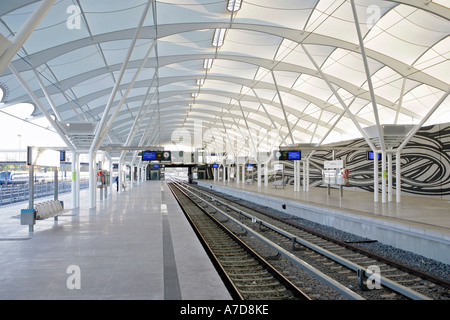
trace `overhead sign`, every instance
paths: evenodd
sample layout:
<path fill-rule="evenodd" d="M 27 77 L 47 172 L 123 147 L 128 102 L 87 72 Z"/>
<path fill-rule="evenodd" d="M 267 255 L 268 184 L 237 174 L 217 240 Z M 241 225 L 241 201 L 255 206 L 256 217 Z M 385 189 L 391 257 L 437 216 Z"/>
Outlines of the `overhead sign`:
<path fill-rule="evenodd" d="M 58 167 L 60 166 L 61 153 L 58 151 L 45 148 L 37 147 L 27 147 L 27 165 L 39 166 Z"/>
<path fill-rule="evenodd" d="M 171 152 L 169 151 L 143 151 L 142 154 L 142 161 L 171 161 Z"/>
<path fill-rule="evenodd" d="M 278 159 L 281 160 L 301 160 L 301 151 L 297 150 L 290 150 L 286 151 L 281 151 L 277 152 Z"/>
<path fill-rule="evenodd" d="M 283 164 L 274 164 L 274 169 L 275 171 L 279 170 L 283 170 Z"/>
<path fill-rule="evenodd" d="M 324 168 L 327 169 L 340 169 L 344 168 L 344 161 L 342 160 L 333 160 L 329 161 L 324 161 Z"/>

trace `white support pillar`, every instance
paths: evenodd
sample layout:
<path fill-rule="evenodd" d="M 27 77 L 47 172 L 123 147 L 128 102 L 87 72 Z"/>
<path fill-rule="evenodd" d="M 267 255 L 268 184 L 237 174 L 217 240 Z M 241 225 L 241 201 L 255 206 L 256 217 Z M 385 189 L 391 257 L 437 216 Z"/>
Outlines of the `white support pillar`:
<path fill-rule="evenodd" d="M 267 163 L 265 163 L 264 168 L 264 186 L 268 186 L 268 170 L 269 164 Z"/>
<path fill-rule="evenodd" d="M 261 185 L 261 164 L 258 163 L 257 168 L 257 186 L 260 187 Z"/>
<path fill-rule="evenodd" d="M 72 169 L 71 189 L 72 203 L 72 209 L 77 207 L 77 189 L 76 191 L 77 180 L 79 180 L 79 176 L 76 169 L 77 165 L 77 153 L 74 151 L 72 151 L 71 169 Z"/>
<path fill-rule="evenodd" d="M 297 161 L 294 160 L 293 163 L 293 168 L 294 184 L 294 192 L 298 191 L 297 190 Z"/>
<path fill-rule="evenodd" d="M 309 170 L 310 168 L 309 163 L 309 159 L 307 159 L 306 162 L 306 191 L 309 192 L 310 186 L 310 174 Z"/>
<path fill-rule="evenodd" d="M 396 202 L 399 203 L 401 202 L 401 150 L 397 150 L 396 155 Z"/>
<path fill-rule="evenodd" d="M 80 171 L 81 173 L 80 166 L 80 154 L 76 153 L 76 169 L 75 167 L 77 179 L 76 184 L 76 208 L 79 208 L 80 206 L 80 184 L 81 178 Z"/>
<path fill-rule="evenodd" d="M 299 175 L 298 171 L 299 163 L 298 159 L 293 161 L 294 165 L 294 191 L 297 192 L 299 191 Z"/>
<path fill-rule="evenodd" d="M 379 177 L 378 168 L 378 152 L 376 152 L 374 151 L 374 190 L 374 202 L 378 202 L 379 201 L 378 184 L 379 186 L 378 175 Z"/>
<path fill-rule="evenodd" d="M 96 158 L 96 152 L 93 152 L 93 150 L 90 150 L 89 155 L 89 204 L 89 208 L 95 208 L 97 199 L 96 198 L 97 176 L 96 167 L 97 169 Z"/>
<path fill-rule="evenodd" d="M 393 181 L 392 176 L 392 154 L 390 151 L 387 155 L 388 159 L 388 187 L 387 191 L 388 195 L 388 202 L 391 202 L 392 200 L 392 189 L 393 191 L 392 184 Z"/>
<path fill-rule="evenodd" d="M 118 168 L 118 180 L 119 186 L 118 191 L 119 195 L 122 191 L 123 181 L 124 183 L 123 174 L 123 162 L 122 158 L 120 158 Z"/>
<path fill-rule="evenodd" d="M 112 198 L 114 186 L 113 179 L 113 163 L 112 158 L 109 158 L 109 168 L 110 180 L 109 182 L 110 184 L 108 188 L 109 192 L 108 196 L 111 196 Z"/>
<path fill-rule="evenodd" d="M 239 184 L 240 184 L 240 172 L 241 174 L 240 165 L 238 164 L 236 164 L 236 183 Z"/>
<path fill-rule="evenodd" d="M 301 189 L 301 169 L 302 161 L 299 160 L 298 163 L 297 167 L 298 177 L 297 188 L 299 192 Z"/>
<path fill-rule="evenodd" d="M 306 160 L 305 160 L 301 162 L 303 162 L 303 182 L 302 184 L 304 193 L 306 190 Z"/>
<path fill-rule="evenodd" d="M 245 181 L 245 174 L 246 176 L 245 164 L 242 164 L 242 182 L 244 185 Z"/>
<path fill-rule="evenodd" d="M 384 150 L 382 153 L 382 169 L 381 167 L 382 175 L 382 203 L 386 203 L 386 184 L 387 180 L 386 161 L 386 153 Z"/>

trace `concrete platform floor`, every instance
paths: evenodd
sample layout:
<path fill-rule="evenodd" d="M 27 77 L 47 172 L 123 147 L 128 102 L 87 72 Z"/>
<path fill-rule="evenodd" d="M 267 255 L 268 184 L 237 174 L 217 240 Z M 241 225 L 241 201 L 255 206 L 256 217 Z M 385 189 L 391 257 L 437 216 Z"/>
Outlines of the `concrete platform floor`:
<path fill-rule="evenodd" d="M 20 226 L 20 209 L 26 209 L 28 202 L 0 207 L 0 299 L 96 299 L 146 299 L 161 300 L 232 299 L 164 181 L 146 181 L 119 195 L 115 192 L 106 200 L 98 200 L 96 209 L 88 209 L 88 194 L 86 190 L 81 192 L 81 208 L 71 210 L 60 216 L 57 222 L 52 218 L 36 222 L 34 232 L 28 233 L 28 226 Z M 71 194 L 59 196 L 68 208 L 71 203 Z"/>

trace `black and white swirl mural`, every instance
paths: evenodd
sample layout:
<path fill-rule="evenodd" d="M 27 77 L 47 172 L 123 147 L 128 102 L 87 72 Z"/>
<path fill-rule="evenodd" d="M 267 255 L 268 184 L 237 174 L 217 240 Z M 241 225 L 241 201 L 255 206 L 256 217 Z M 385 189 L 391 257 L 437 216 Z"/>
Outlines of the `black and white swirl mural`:
<path fill-rule="evenodd" d="M 450 198 L 450 123 L 424 127 L 418 131 L 403 150 L 401 155 L 402 181 L 402 192 L 417 195 L 441 197 Z M 350 175 L 350 187 L 373 192 L 373 161 L 366 160 L 366 151 L 351 149 L 358 148 L 368 148 L 363 138 L 351 141 L 347 141 L 344 145 L 339 143 L 339 147 L 348 147 L 348 150 L 335 150 L 335 159 L 345 159 Z M 332 149 L 328 151 L 316 151 L 310 160 L 310 185 L 320 187 L 322 183 L 321 171 L 324 160 L 332 160 Z M 293 162 L 285 161 L 284 166 L 285 179 L 287 183 L 293 184 Z M 393 184 L 395 189 L 396 181 L 394 164 L 393 169 Z M 381 173 L 381 161 L 379 161 L 380 171 Z M 395 164 L 395 154 L 392 162 Z"/>

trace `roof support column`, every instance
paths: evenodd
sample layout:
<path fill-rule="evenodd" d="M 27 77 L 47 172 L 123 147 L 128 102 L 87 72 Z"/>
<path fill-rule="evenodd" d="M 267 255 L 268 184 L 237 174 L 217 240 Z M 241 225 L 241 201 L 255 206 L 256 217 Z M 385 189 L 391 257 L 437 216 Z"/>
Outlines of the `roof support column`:
<path fill-rule="evenodd" d="M 407 78 L 405 76 L 403 79 L 401 91 L 398 105 L 395 118 L 394 124 L 396 124 L 398 123 L 398 119 L 399 115 L 402 105 L 405 88 Z"/>
<path fill-rule="evenodd" d="M 5 69 L 11 62 L 14 57 L 35 29 L 39 24 L 43 18 L 48 12 L 56 0 L 42 0 L 41 4 L 37 8 L 31 15 L 12 40 L 9 46 L 0 58 L 0 74 L 2 74 Z"/>
<path fill-rule="evenodd" d="M 290 126 L 287 116 L 284 106 L 284 104 L 279 90 L 275 75 L 273 70 L 271 70 L 272 77 L 276 88 L 277 93 L 282 109 L 286 124 L 286 125 L 288 129 L 288 133 L 290 137 L 291 141 L 292 144 L 296 144 L 295 143 Z"/>
<path fill-rule="evenodd" d="M 239 146 L 240 144 L 240 149 L 237 150 L 237 154 L 239 154 L 242 150 L 243 148 L 245 151 L 245 144 L 246 138 L 240 127 L 236 121 L 234 117 L 234 116 L 229 109 L 227 109 L 230 115 L 238 130 L 242 136 L 243 143 L 238 143 Z"/>
<path fill-rule="evenodd" d="M 230 145 L 231 150 L 233 154 L 234 159 L 236 159 L 233 161 L 236 161 L 237 157 L 236 153 L 235 146 L 232 142 L 230 138 L 224 122 L 223 119 L 222 117 L 221 120 L 227 139 Z M 227 145 L 225 141 L 225 149 L 227 149 L 226 145 Z M 227 153 L 228 155 L 228 152 Z"/>
<path fill-rule="evenodd" d="M 349 108 L 345 103 L 341 97 L 323 72 L 320 67 L 306 48 L 302 43 L 301 45 L 304 51 L 307 55 L 311 62 L 312 62 L 322 78 L 326 83 L 348 115 L 364 138 L 367 143 L 373 151 L 377 150 L 370 139 L 368 137 L 349 109 Z"/>
<path fill-rule="evenodd" d="M 274 128 L 277 129 L 279 135 L 282 141 L 284 141 L 285 140 L 281 134 L 280 130 L 279 130 L 274 121 L 270 115 L 259 97 L 254 89 L 255 88 L 251 88 L 255 96 L 265 112 L 267 116 L 270 120 Z"/>
<path fill-rule="evenodd" d="M 396 150 L 396 202 L 399 203 L 401 202 L 401 152 L 411 139 L 418 131 L 442 103 L 446 100 L 450 93 L 450 88 L 444 94 L 428 112 L 416 126 L 408 135 L 402 143 Z"/>
<path fill-rule="evenodd" d="M 401 150 L 399 149 L 397 149 L 396 154 L 396 202 L 399 203 L 401 202 Z"/>
<path fill-rule="evenodd" d="M 149 57 L 155 46 L 156 42 L 156 39 L 148 51 L 139 68 L 135 74 L 133 78 L 121 100 L 116 108 L 114 112 L 111 116 L 107 124 L 101 132 L 100 135 L 100 139 L 97 144 L 96 146 L 97 150 L 101 145 L 102 141 L 107 134 L 109 130 L 113 124 L 116 118 L 127 98 L 136 81 L 144 67 Z"/>
<path fill-rule="evenodd" d="M 149 121 L 146 129 L 139 142 L 138 146 L 143 146 L 146 138 L 148 135 L 151 128 L 151 126 L 155 112 L 156 108 L 153 111 L 153 112 Z M 133 164 L 138 154 L 138 151 L 135 151 L 133 157 L 131 161 Z M 124 160 L 125 153 L 122 153 L 120 159 Z M 152 132 L 154 135 L 155 130 L 153 130 Z M 150 102 L 149 106 L 151 104 Z M 149 143 L 146 144 L 149 145 Z"/>
<path fill-rule="evenodd" d="M 450 89 L 444 93 L 444 94 L 428 112 L 422 119 L 414 128 L 408 135 L 402 143 L 398 148 L 397 150 L 402 150 L 410 140 L 420 129 L 424 124 L 431 116 L 444 101 L 446 100 L 450 93 Z"/>
<path fill-rule="evenodd" d="M 129 48 L 126 56 L 123 63 L 117 80 L 114 86 L 104 111 L 100 122 L 97 128 L 95 135 L 94 140 L 90 149 L 89 154 L 90 161 L 95 160 L 94 158 L 99 146 L 104 138 L 103 134 L 105 129 L 104 128 L 106 120 L 108 116 L 113 103 L 117 92 L 120 86 L 121 81 L 126 70 L 132 53 L 135 46 L 150 7 L 151 3 L 152 2 L 148 1 L 145 7 L 137 27 Z M 94 165 L 90 162 L 89 197 L 89 208 L 96 208 L 96 193 Z"/>
<path fill-rule="evenodd" d="M 118 194 L 122 193 L 122 188 L 124 184 L 123 173 L 124 175 L 123 168 L 124 164 L 124 160 L 121 158 L 119 159 L 118 172 L 118 188 L 117 190 Z"/>
<path fill-rule="evenodd" d="M 33 73 L 34 73 L 39 84 L 46 98 L 49 103 L 54 114 L 57 120 L 61 121 L 63 120 L 53 101 L 40 77 L 38 72 L 37 71 L 34 67 L 32 67 Z"/>
<path fill-rule="evenodd" d="M 133 139 L 135 135 L 147 113 L 156 94 L 156 90 L 154 93 L 151 98 L 143 115 L 141 116 L 143 110 L 145 105 L 145 100 L 146 102 L 150 91 L 153 86 L 153 81 L 154 81 L 156 77 L 156 72 L 151 83 L 147 91 L 145 99 L 144 99 L 138 114 L 136 117 L 134 122 L 131 128 L 125 144 L 126 147 L 128 147 Z M 123 159 L 124 155 L 125 157 L 125 150 L 121 152 L 120 158 Z"/>
<path fill-rule="evenodd" d="M 243 119 L 244 119 L 248 134 L 249 134 L 249 138 L 250 138 L 253 149 L 253 152 L 255 153 L 255 157 L 257 160 L 257 153 L 256 146 L 254 142 L 253 138 L 248 125 L 247 119 L 244 114 L 243 109 L 239 100 L 238 102 L 242 115 Z"/>
<path fill-rule="evenodd" d="M 378 202 L 379 200 L 379 171 L 378 166 L 379 168 L 378 161 L 378 154 L 379 152 L 374 151 L 374 163 L 373 161 L 374 167 L 374 187 L 373 185 L 374 191 L 374 202 Z"/>
<path fill-rule="evenodd" d="M 72 151 L 71 167 L 72 171 L 71 187 L 72 201 L 72 208 L 78 208 L 79 206 L 79 194 L 77 188 L 77 184 L 80 178 L 79 175 L 79 154 L 78 154 L 74 151 Z"/>
<path fill-rule="evenodd" d="M 379 117 L 378 110 L 375 97 L 374 90 L 372 82 L 366 54 L 365 51 L 364 43 L 361 32 L 358 18 L 355 5 L 354 0 L 351 0 L 351 4 L 354 18 L 355 25 L 357 32 L 358 37 L 363 61 L 367 80 L 368 85 L 375 118 L 382 151 L 385 152 L 386 150 L 380 122 Z M 385 179 L 383 174 L 383 176 L 383 182 Z"/>
<path fill-rule="evenodd" d="M 68 139 L 63 132 L 56 123 L 51 117 L 51 116 L 48 112 L 45 107 L 42 103 L 37 97 L 33 91 L 12 64 L 11 65 L 10 63 L 9 68 L 11 71 L 22 85 L 27 92 L 52 126 L 57 132 L 61 138 L 66 144 L 70 149 L 71 151 L 75 151 L 76 149 L 73 145 Z"/>

